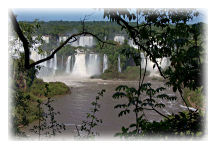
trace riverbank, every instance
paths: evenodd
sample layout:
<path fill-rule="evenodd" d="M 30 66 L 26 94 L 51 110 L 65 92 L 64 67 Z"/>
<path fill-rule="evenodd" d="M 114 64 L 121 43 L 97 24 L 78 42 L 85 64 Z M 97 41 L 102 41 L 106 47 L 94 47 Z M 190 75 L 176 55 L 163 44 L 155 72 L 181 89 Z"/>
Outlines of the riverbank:
<path fill-rule="evenodd" d="M 25 127 L 25 126 L 34 122 L 37 121 L 39 112 L 38 105 L 38 101 L 43 103 L 47 101 L 48 97 L 51 98 L 55 98 L 63 96 L 71 93 L 71 89 L 65 84 L 61 82 L 50 82 L 48 83 L 43 81 L 43 80 L 36 78 L 35 78 L 32 85 L 28 88 L 25 90 L 18 90 L 14 92 L 16 100 L 15 101 L 17 100 L 21 103 L 17 103 L 20 104 L 14 110 L 14 114 L 17 119 L 17 129 L 19 129 Z M 23 117 L 25 117 L 25 122 L 22 121 Z M 17 104 L 16 101 L 15 104 Z M 48 89 L 48 93 L 47 91 Z"/>
<path fill-rule="evenodd" d="M 128 66 L 126 69 L 121 72 L 119 72 L 115 70 L 109 70 L 109 69 L 107 70 L 99 76 L 91 77 L 94 78 L 100 78 L 104 80 L 116 79 L 125 80 L 138 80 L 140 76 L 140 70 L 138 66 Z M 146 76 L 149 76 L 150 72 L 148 70 L 146 73 Z M 143 76 L 144 71 L 142 68 L 141 73 Z"/>
<path fill-rule="evenodd" d="M 53 76 L 55 77 L 43 78 L 44 82 L 66 82 L 66 86 L 70 86 L 71 93 L 61 96 L 56 96 L 51 99 L 55 99 L 53 100 L 52 105 L 56 112 L 60 112 L 60 115 L 55 115 L 55 120 L 60 124 L 65 124 L 66 130 L 52 138 L 56 140 L 72 140 L 76 139 L 77 133 L 76 125 L 80 129 L 83 120 L 86 121 L 86 113 L 88 113 L 91 107 L 91 104 L 94 100 L 98 92 L 102 89 L 106 90 L 103 97 L 99 102 L 101 106 L 100 110 L 97 114 L 97 117 L 102 119 L 103 123 L 95 127 L 94 131 L 99 132 L 101 137 L 108 140 L 113 139 L 114 135 L 115 134 L 121 131 L 122 126 L 127 127 L 131 124 L 135 122 L 135 116 L 133 112 L 130 113 L 122 117 L 118 117 L 120 110 L 113 108 L 118 104 L 123 104 L 127 101 L 126 98 L 115 100 L 112 97 L 115 92 L 116 87 L 120 85 L 127 85 L 130 87 L 138 88 L 138 81 L 126 80 L 104 80 L 100 79 L 80 78 L 74 78 L 70 76 Z M 173 93 L 172 87 L 166 87 L 165 94 L 172 96 L 176 96 L 178 100 L 171 100 L 158 99 L 158 102 L 167 105 L 163 108 L 158 108 L 158 111 L 165 115 L 169 116 L 172 114 L 176 114 L 179 112 L 186 111 L 188 107 L 185 107 L 183 102 L 178 92 Z M 151 110 L 147 110 L 145 113 L 145 118 L 149 124 L 155 121 L 158 123 L 162 120 L 165 120 L 162 116 Z M 35 126 L 38 126 L 38 121 L 35 121 L 27 127 L 23 128 L 24 131 L 28 137 L 28 139 L 37 139 L 38 135 L 34 133 L 29 131 L 29 130 Z M 163 82 L 159 79 L 152 77 L 146 77 L 144 82 L 151 82 L 153 89 L 161 86 L 165 87 Z M 145 99 L 145 94 L 140 97 Z M 44 140 L 49 139 L 45 137 Z"/>
<path fill-rule="evenodd" d="M 45 82 L 41 79 L 35 79 L 32 85 L 29 90 L 30 95 L 37 97 L 35 98 L 46 99 L 48 97 L 53 97 L 61 95 L 65 95 L 70 93 L 70 89 L 65 83 L 57 81 L 53 82 Z M 46 86 L 47 84 L 47 88 L 46 90 Z M 47 95 L 45 95 L 46 93 L 47 92 Z M 47 89 L 48 91 L 46 91 Z"/>
<path fill-rule="evenodd" d="M 97 116 L 98 118 L 102 118 L 103 122 L 102 124 L 95 128 L 95 131 L 99 132 L 102 137 L 109 138 L 113 138 L 114 134 L 120 131 L 122 126 L 128 127 L 128 126 L 135 121 L 135 117 L 133 113 L 131 113 L 126 116 L 122 117 L 118 117 L 119 109 L 114 109 L 114 106 L 121 103 L 125 103 L 127 99 L 123 98 L 115 101 L 112 97 L 115 92 L 116 87 L 120 85 L 126 85 L 137 88 L 138 86 L 138 81 L 109 80 L 95 79 L 91 79 L 87 78 L 78 80 L 79 79 L 74 79 L 68 76 L 69 77 L 62 77 L 44 78 L 44 81 L 60 81 L 67 82 L 67 85 L 72 87 L 71 89 L 71 93 L 63 96 L 53 98 L 54 100 L 52 104 L 56 112 L 60 112 L 61 114 L 55 117 L 57 122 L 61 124 L 62 122 L 66 127 L 66 131 L 64 131 L 60 134 L 57 135 L 57 138 L 62 139 L 74 139 L 73 135 L 77 135 L 76 124 L 79 128 L 83 120 L 86 120 L 86 115 L 91 107 L 91 102 L 93 102 L 98 92 L 102 89 L 106 90 L 103 97 L 99 102 L 101 108 Z M 181 100 L 172 101 L 160 100 L 159 102 L 166 104 L 166 108 L 162 109 L 158 109 L 163 113 L 167 115 L 168 114 L 177 113 L 185 109 L 179 106 L 183 104 Z M 146 111 L 145 116 L 146 119 L 151 122 L 154 121 L 159 121 L 164 118 L 159 115 L 153 111 Z M 150 77 L 146 77 L 145 80 L 147 82 L 151 82 L 154 88 L 161 86 L 163 83 L 157 80 L 154 80 Z M 172 88 L 167 88 L 166 94 L 173 95 L 176 94 L 172 92 Z M 29 126 L 26 130 L 33 127 L 33 125 L 38 125 L 36 121 Z M 32 137 L 37 134 L 27 132 L 27 136 Z M 175 95 L 178 96 L 178 94 Z"/>

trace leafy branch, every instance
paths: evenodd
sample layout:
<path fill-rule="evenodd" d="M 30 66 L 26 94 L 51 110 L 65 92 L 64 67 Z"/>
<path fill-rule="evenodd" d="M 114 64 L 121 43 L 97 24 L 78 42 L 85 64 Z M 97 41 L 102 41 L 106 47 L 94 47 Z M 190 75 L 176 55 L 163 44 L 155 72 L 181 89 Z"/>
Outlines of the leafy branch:
<path fill-rule="evenodd" d="M 131 124 L 129 128 L 122 128 L 123 133 L 130 130 L 132 127 L 136 127 L 135 129 L 130 132 L 134 134 L 135 135 L 137 135 L 143 132 L 140 126 L 140 123 L 143 119 L 144 114 L 144 110 L 152 110 L 159 114 L 167 119 L 169 119 L 169 117 L 163 114 L 156 109 L 159 108 L 163 108 L 166 106 L 162 103 L 158 103 L 157 100 L 160 99 L 165 100 L 163 99 L 170 100 L 176 100 L 176 97 L 174 96 L 169 96 L 160 92 L 164 91 L 166 89 L 162 87 L 155 89 L 152 88 L 150 83 L 143 83 L 140 88 L 140 93 L 145 92 L 145 94 L 147 97 L 143 99 L 139 98 L 138 92 L 139 92 L 138 90 L 132 87 L 129 87 L 125 85 L 121 85 L 116 88 L 116 93 L 113 94 L 113 98 L 116 99 L 122 98 L 125 97 L 128 99 L 128 102 L 124 104 L 119 104 L 114 107 L 114 109 L 118 109 L 116 108 L 122 109 L 118 115 L 120 117 L 129 114 L 131 110 L 135 113 L 136 117 L 136 122 L 135 124 Z"/>
<path fill-rule="evenodd" d="M 29 130 L 39 135 L 39 141 L 43 132 L 47 137 L 56 136 L 56 133 L 60 133 L 63 131 L 61 130 L 66 130 L 65 125 L 63 124 L 59 124 L 56 120 L 55 116 L 61 113 L 59 112 L 55 112 L 55 110 L 53 106 L 50 104 L 55 100 L 51 100 L 50 96 L 49 98 L 48 96 L 49 91 L 48 86 L 48 84 L 46 84 L 46 88 L 45 97 L 48 97 L 47 101 L 46 103 L 42 103 L 39 99 L 37 102 L 38 102 L 37 108 L 38 106 L 38 125 L 33 126 L 33 128 Z M 48 112 L 43 112 L 42 107 L 43 104 L 47 109 Z"/>
<path fill-rule="evenodd" d="M 96 96 L 95 101 L 94 100 L 91 104 L 93 107 L 93 109 L 91 109 L 91 112 L 86 114 L 87 116 L 86 115 L 87 120 L 82 121 L 82 126 L 81 124 L 80 130 L 79 130 L 77 126 L 76 127 L 78 134 L 79 137 L 80 135 L 80 131 L 81 131 L 83 131 L 87 133 L 87 136 L 85 137 L 89 137 L 99 135 L 99 133 L 93 131 L 94 127 L 95 127 L 100 123 L 102 123 L 102 119 L 97 118 L 96 113 L 99 112 L 100 107 L 101 107 L 99 103 L 98 102 L 100 99 L 101 96 L 102 98 L 105 91 L 103 88 L 99 93 L 98 91 L 98 96 Z"/>

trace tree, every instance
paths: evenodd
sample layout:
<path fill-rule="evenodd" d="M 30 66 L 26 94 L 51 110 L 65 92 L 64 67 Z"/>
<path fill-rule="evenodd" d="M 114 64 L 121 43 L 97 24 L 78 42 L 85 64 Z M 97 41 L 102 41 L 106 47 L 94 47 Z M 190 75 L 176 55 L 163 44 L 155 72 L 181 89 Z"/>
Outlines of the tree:
<path fill-rule="evenodd" d="M 104 14 L 104 18 L 107 18 L 121 26 L 122 30 L 125 30 L 130 38 L 132 38 L 135 44 L 138 45 L 138 51 L 134 60 L 139 67 L 140 65 L 140 75 L 138 89 L 132 89 L 125 86 L 123 90 L 127 93 L 116 92 L 116 96 L 121 97 L 126 96 L 129 100 L 129 105 L 131 101 L 137 110 L 138 109 L 140 104 L 145 104 L 144 100 L 140 97 L 144 83 L 145 73 L 141 76 L 140 52 L 143 52 L 150 60 L 154 62 L 153 68 L 157 68 L 159 70 L 160 74 L 165 80 L 167 86 L 172 86 L 174 92 L 178 91 L 180 94 L 182 99 L 187 107 L 189 112 L 191 112 L 183 96 L 183 88 L 187 88 L 194 90 L 203 85 L 201 81 L 201 68 L 205 60 L 204 60 L 203 56 L 205 53 L 203 46 L 203 41 L 202 34 L 203 26 L 199 23 L 191 25 L 188 22 L 200 14 L 199 12 L 193 9 L 174 9 L 176 10 L 168 9 L 136 9 L 136 11 L 125 9 L 105 9 Z M 165 57 L 170 58 L 171 64 L 165 71 L 162 71 L 158 60 Z M 139 124 L 141 125 L 142 118 L 140 118 L 136 109 L 135 111 L 136 119 L 136 129 L 135 134 L 139 134 Z M 123 51 L 129 55 L 134 55 L 134 51 Z M 126 132 L 129 130 L 122 127 L 122 132 Z M 121 91 L 118 86 L 115 91 Z M 137 22 L 135 24 L 129 22 L 131 21 Z M 122 105 L 117 105 L 117 107 L 122 107 Z M 123 111 L 125 114 L 129 111 Z M 163 116 L 167 119 L 169 117 Z M 187 120 L 191 122 L 191 119 Z"/>
<path fill-rule="evenodd" d="M 169 80 L 167 83 L 169 85 L 173 85 L 173 89 L 174 91 L 178 90 L 182 94 L 182 87 L 188 87 L 191 89 L 195 89 L 202 85 L 200 81 L 201 75 L 201 67 L 204 61 L 202 61 L 204 52 L 202 34 L 202 25 L 198 23 L 193 25 L 187 24 L 190 20 L 199 15 L 198 11 L 194 10 L 182 9 L 177 10 L 167 9 L 138 9 L 136 13 L 128 11 L 127 9 L 117 10 L 106 9 L 104 13 L 104 17 L 106 17 L 120 25 L 122 29 L 126 30 L 128 34 L 134 41 L 139 47 L 140 51 L 145 52 L 147 57 L 155 63 L 154 67 L 157 67 L 162 77 Z M 163 73 L 156 58 L 162 58 L 164 57 L 170 57 L 171 62 L 171 66 Z M 126 20 L 134 20 L 138 23 L 134 26 L 130 25 Z M 160 28 L 158 31 L 152 29 L 154 27 Z M 200 40 L 198 43 L 198 38 Z"/>

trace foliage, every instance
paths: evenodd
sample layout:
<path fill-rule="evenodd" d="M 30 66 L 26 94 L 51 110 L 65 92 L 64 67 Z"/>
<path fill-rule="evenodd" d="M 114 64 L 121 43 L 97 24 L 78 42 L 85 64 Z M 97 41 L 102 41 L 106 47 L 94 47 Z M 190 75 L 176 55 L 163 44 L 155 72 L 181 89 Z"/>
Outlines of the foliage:
<path fill-rule="evenodd" d="M 25 134 L 19 129 L 22 127 L 29 124 L 31 122 L 35 119 L 36 111 L 35 105 L 30 95 L 27 91 L 30 86 L 32 85 L 33 81 L 36 77 L 37 70 L 34 68 L 27 70 L 24 69 L 24 56 L 25 55 L 21 54 L 19 59 L 14 59 L 13 62 L 13 66 L 9 76 L 11 82 L 10 86 L 11 96 L 11 107 L 10 116 L 12 123 L 12 128 L 13 132 L 16 136 L 23 135 Z"/>
<path fill-rule="evenodd" d="M 184 98 L 185 98 L 188 105 L 192 107 L 196 108 L 200 110 L 203 110 L 204 106 L 205 108 L 204 104 L 205 98 L 203 92 L 203 87 L 201 87 L 195 90 L 194 91 L 189 89 L 190 88 L 184 88 L 183 93 L 184 91 Z"/>
<path fill-rule="evenodd" d="M 173 114 L 169 116 L 169 119 L 165 119 L 160 121 L 161 122 L 152 121 L 154 122 L 149 122 L 144 119 L 143 118 L 140 122 L 140 130 L 141 130 L 140 134 L 136 135 L 132 132 L 127 131 L 130 129 L 122 127 L 122 131 L 123 132 L 115 134 L 118 136 L 125 137 L 125 138 L 130 137 L 142 137 L 146 136 L 149 137 L 164 138 L 168 138 L 172 139 L 178 137 L 186 137 L 195 138 L 204 136 L 203 131 L 204 115 L 198 112 L 180 112 L 177 114 Z"/>
<path fill-rule="evenodd" d="M 48 127 L 46 128 L 51 130 L 51 132 L 47 131 L 49 132 L 46 132 L 46 135 L 55 136 L 57 132 L 58 133 L 61 133 L 62 130 L 65 130 L 65 126 L 66 125 L 57 123 L 56 119 L 55 118 L 56 115 L 61 113 L 59 112 L 55 112 L 53 107 L 51 106 L 51 102 L 55 101 L 54 100 L 50 100 L 50 99 L 49 97 L 47 103 L 45 103 L 45 107 L 46 105 L 48 109 L 48 113 L 46 114 L 45 115 L 46 118 L 48 118 L 49 116 L 50 120 L 50 125 L 46 126 Z"/>
<path fill-rule="evenodd" d="M 31 111 L 29 107 L 30 99 L 29 95 L 25 95 L 22 91 L 15 91 L 17 92 L 13 93 L 14 97 L 14 101 L 12 101 L 11 117 L 12 123 L 12 130 L 15 135 L 21 135 L 23 134 L 20 129 L 20 125 L 21 126 L 29 124 L 29 120 L 27 114 L 28 113 Z"/>
<path fill-rule="evenodd" d="M 127 33 L 128 37 L 132 39 L 139 48 L 136 50 L 125 45 L 118 45 L 115 47 L 110 47 L 108 46 L 101 50 L 97 44 L 95 51 L 99 51 L 103 54 L 107 54 L 110 61 L 109 68 L 107 72 L 111 73 L 117 71 L 117 58 L 120 54 L 123 68 L 128 57 L 132 57 L 136 66 L 140 66 L 140 51 L 143 52 L 150 60 L 154 62 L 153 68 L 157 67 L 162 77 L 166 79 L 166 85 L 172 86 L 174 92 L 179 91 L 180 94 L 187 107 L 187 103 L 182 95 L 184 87 L 194 91 L 203 85 L 202 79 L 202 68 L 205 62 L 204 40 L 203 37 L 203 24 L 199 23 L 190 25 L 189 21 L 198 16 L 199 12 L 195 10 L 187 9 L 172 10 L 170 9 L 137 9 L 136 11 L 124 9 L 119 10 L 113 9 L 105 9 L 104 13 L 104 17 L 110 19 L 115 25 L 118 24 L 117 28 L 122 30 L 122 32 Z M 201 128 L 203 121 L 202 115 L 196 112 L 190 112 L 186 113 L 182 112 L 179 114 L 168 116 L 162 114 L 155 108 L 162 108 L 166 106 L 162 103 L 157 103 L 158 98 L 172 100 L 176 99 L 160 92 L 166 88 L 160 87 L 156 89 L 151 88 L 151 84 L 147 83 L 143 83 L 145 77 L 146 71 L 142 74 L 141 66 L 140 68 L 139 79 L 139 85 L 138 89 L 122 85 L 116 88 L 116 92 L 113 96 L 113 98 L 119 98 L 126 97 L 129 103 L 116 105 L 115 108 L 119 108 L 124 109 L 118 114 L 121 116 L 128 114 L 132 110 L 136 116 L 136 123 L 129 126 L 129 128 L 122 127 L 122 132 L 117 135 L 130 136 L 141 136 L 158 134 L 162 135 L 168 133 L 172 135 L 185 135 L 194 136 L 203 132 Z M 76 32 L 81 30 L 81 26 L 79 26 L 75 23 L 71 25 L 72 22 L 60 22 L 61 26 L 57 26 L 58 22 L 51 22 L 47 23 L 43 22 L 44 28 L 40 31 L 44 33 L 51 31 L 50 34 L 57 36 L 67 32 L 67 28 Z M 97 112 L 99 96 L 96 96 L 96 102 L 91 103 L 97 111 L 93 110 L 92 113 L 87 114 L 87 118 L 91 118 L 91 122 L 83 121 L 82 130 L 88 132 L 88 135 L 94 135 L 91 129 L 97 125 L 100 120 L 95 118 L 95 112 Z M 152 110 L 166 118 L 160 122 L 148 122 L 143 118 L 145 110 Z M 156 59 L 165 57 L 170 57 L 171 65 L 163 72 Z M 115 34 L 108 35 L 110 31 L 106 29 L 101 37 L 108 36 L 108 39 Z M 96 34 L 98 29 L 94 29 L 90 22 L 87 26 Z M 145 91 L 146 98 L 142 100 L 141 95 Z M 47 24 L 52 26 L 49 30 Z M 77 29 L 72 28 L 77 25 Z M 101 29 L 98 33 L 102 33 Z M 68 49 L 64 51 L 67 53 Z M 143 79 L 141 78 L 143 74 Z"/>
<path fill-rule="evenodd" d="M 78 48 L 76 47 L 72 47 L 69 45 L 67 45 L 63 47 L 58 53 L 58 55 L 67 56 L 69 56 L 77 53 L 76 52 L 75 50 Z"/>
<path fill-rule="evenodd" d="M 12 70 L 10 74 L 11 84 L 10 88 L 11 94 L 11 107 L 10 116 L 12 123 L 12 128 L 14 135 L 18 136 L 20 135 L 24 135 L 24 134 L 21 130 L 22 127 L 26 126 L 38 118 L 38 110 L 37 103 L 40 102 L 45 99 L 45 96 L 46 86 L 47 84 L 50 91 L 49 93 L 49 97 L 53 97 L 53 96 L 66 94 L 70 92 L 70 88 L 65 85 L 64 83 L 58 82 L 54 82 L 46 83 L 41 80 L 36 78 L 37 71 L 38 70 L 34 68 L 28 69 L 29 70 L 24 69 L 24 58 L 22 53 L 20 59 L 14 59 L 13 62 L 13 66 Z"/>
<path fill-rule="evenodd" d="M 53 97 L 57 95 L 62 95 L 70 93 L 70 88 L 63 83 L 61 82 L 52 82 L 46 83 L 42 81 L 44 80 L 39 79 L 35 79 L 31 87 L 29 88 L 30 94 L 37 97 L 42 98 L 46 97 L 45 94 L 46 90 L 44 89 L 46 89 L 46 85 L 48 85 L 49 90 L 50 90 L 48 94 L 49 97 Z"/>
<path fill-rule="evenodd" d="M 87 134 L 86 138 L 87 137 L 92 137 L 100 134 L 98 133 L 93 131 L 94 127 L 95 127 L 100 123 L 102 123 L 102 119 L 100 119 L 96 117 L 96 113 L 98 112 L 100 108 L 100 104 L 98 102 L 100 99 L 101 96 L 102 98 L 105 91 L 103 88 L 99 93 L 98 91 L 98 96 L 96 96 L 95 101 L 94 101 L 90 104 L 94 107 L 92 108 L 90 113 L 87 113 L 87 117 L 86 115 L 87 120 L 82 121 L 82 124 L 80 130 L 86 132 Z M 78 129 L 78 134 L 80 137 L 79 131 Z"/>
<path fill-rule="evenodd" d="M 140 73 L 139 71 L 139 67 L 137 66 L 127 66 L 127 68 L 120 73 L 115 71 L 113 71 L 109 69 L 105 70 L 106 71 L 102 74 L 101 74 L 100 78 L 105 79 L 103 80 L 114 79 L 129 80 L 138 80 L 139 78 Z M 148 70 L 146 73 L 146 76 L 150 74 L 150 73 Z M 141 73 L 142 73 L 143 75 L 144 71 L 143 69 Z"/>
<path fill-rule="evenodd" d="M 62 95 L 70 93 L 70 88 L 68 86 L 61 82 L 49 82 L 49 86 L 48 86 L 50 91 L 48 95 L 50 96 L 48 97 L 52 97 L 58 95 Z"/>
<path fill-rule="evenodd" d="M 122 44 L 120 44 L 111 40 L 110 40 L 107 42 L 116 44 L 116 46 L 111 45 L 107 44 L 106 44 L 101 48 L 100 44 L 97 44 L 95 48 L 92 49 L 93 52 L 99 53 L 103 55 L 104 54 L 106 54 L 108 58 L 108 68 L 111 75 L 113 74 L 114 76 L 119 77 L 117 76 L 118 68 L 118 58 L 120 55 L 120 62 L 121 60 L 120 66 L 122 70 L 124 70 L 128 67 L 126 66 L 133 66 L 135 65 L 133 60 L 132 57 L 128 58 L 127 57 L 122 51 L 125 51 L 125 49 L 130 50 L 135 50 L 135 49 L 131 47 L 127 44 L 127 40 Z"/>
<path fill-rule="evenodd" d="M 45 22 L 39 21 L 41 22 L 37 22 L 40 24 L 40 28 L 38 29 L 36 34 L 50 35 L 56 37 L 61 36 L 65 36 L 76 33 L 82 31 L 83 27 L 81 22 L 73 21 L 53 21 Z M 125 32 L 123 31 L 121 31 L 120 27 L 115 23 L 114 22 L 94 21 L 88 21 L 86 22 L 85 23 L 85 28 L 87 31 L 91 31 L 93 34 L 98 35 L 102 40 L 104 36 L 106 36 L 108 40 L 113 38 L 115 34 L 125 34 Z M 18 23 L 34 24 L 34 22 L 23 22 L 21 21 Z"/>
<path fill-rule="evenodd" d="M 120 117 L 124 115 L 127 115 L 132 110 L 136 116 L 136 123 L 130 125 L 129 128 L 121 128 L 127 129 L 128 132 L 130 128 L 131 129 L 133 129 L 129 132 L 134 134 L 139 134 L 143 131 L 140 130 L 140 124 L 145 114 L 144 111 L 147 110 L 152 110 L 158 113 L 166 118 L 166 116 L 165 116 L 156 109 L 159 108 L 164 108 L 165 106 L 164 104 L 157 100 L 160 100 L 158 99 L 167 100 L 176 100 L 176 97 L 174 96 L 169 96 L 163 93 L 159 93 L 165 90 L 165 88 L 161 87 L 160 87 L 156 89 L 152 88 L 150 83 L 145 83 L 141 85 L 141 86 L 138 90 L 132 87 L 128 87 L 127 85 L 121 85 L 116 88 L 116 93 L 113 94 L 113 98 L 116 99 L 118 99 L 124 97 L 128 99 L 127 103 L 123 104 L 119 104 L 114 107 L 115 109 L 118 108 L 123 109 L 119 114 L 118 116 Z M 141 92 L 145 92 L 146 97 L 144 99 L 139 95 L 143 93 Z M 135 128 L 135 129 L 132 128 L 136 127 Z"/>
<path fill-rule="evenodd" d="M 203 24 L 199 23 L 190 25 L 188 22 L 199 15 L 199 12 L 193 9 L 136 9 L 136 11 L 125 9 L 105 9 L 104 14 L 104 18 L 108 18 L 111 22 L 116 22 L 122 29 L 126 31 L 129 37 L 132 38 L 136 45 L 138 45 L 138 53 L 143 52 L 150 60 L 154 62 L 153 68 L 157 67 L 161 75 L 166 81 L 166 85 L 172 86 L 174 92 L 179 91 L 182 99 L 185 103 L 188 106 L 182 95 L 182 89 L 187 87 L 192 90 L 195 90 L 204 84 L 201 82 L 202 74 L 202 67 L 205 61 L 204 54 L 205 56 L 203 33 Z M 145 76 L 144 72 L 143 80 L 140 72 L 139 86 L 137 90 L 134 88 L 130 88 L 127 86 L 121 86 L 117 87 L 117 91 L 113 96 L 113 98 L 120 98 L 124 97 L 128 98 L 128 104 L 116 105 L 115 108 L 123 108 L 124 110 L 119 113 L 119 116 L 125 115 L 130 112 L 129 106 L 133 105 L 133 111 L 136 116 L 136 124 L 131 124 L 129 128 L 122 127 L 122 134 L 126 135 L 130 134 L 135 135 L 142 134 L 146 131 L 156 133 L 159 128 L 169 124 L 169 130 L 172 135 L 172 132 L 179 134 L 179 130 L 175 128 L 181 129 L 183 125 L 183 128 L 187 123 L 188 127 L 183 133 L 185 134 L 193 132 L 194 127 L 200 129 L 200 123 L 203 123 L 197 115 L 189 111 L 189 117 L 195 116 L 196 122 L 194 124 L 194 119 L 190 118 L 185 120 L 186 115 L 180 112 L 181 118 L 176 114 L 175 118 L 170 118 L 155 110 L 154 106 L 163 107 L 166 105 L 160 104 L 155 104 L 155 100 L 152 96 L 158 91 L 150 88 L 145 88 L 147 84 L 143 83 Z M 162 123 L 151 123 L 142 118 L 142 115 L 138 116 L 139 112 L 144 112 L 144 108 L 141 106 L 149 105 L 152 109 L 147 110 L 153 110 L 166 118 Z M 165 57 L 170 57 L 171 65 L 163 72 L 156 59 Z M 143 90 L 143 84 L 147 96 L 150 97 L 144 101 L 140 101 L 140 95 Z M 124 53 L 128 55 L 133 56 L 136 52 L 125 49 Z M 138 55 L 137 57 L 133 57 L 135 62 L 140 66 L 140 59 Z M 166 94 L 162 95 L 158 95 L 157 98 L 167 98 Z M 137 22 L 134 24 L 127 23 L 131 21 L 135 21 Z M 135 127 L 134 131 L 130 131 L 131 127 Z M 173 119 L 173 121 L 166 123 L 169 119 Z M 180 126 L 179 124 L 185 124 Z M 122 90 L 125 92 L 120 92 Z M 141 66 L 140 71 L 141 73 Z"/>
<path fill-rule="evenodd" d="M 15 87 L 25 90 L 32 85 L 33 81 L 36 78 L 37 70 L 38 69 L 32 68 L 28 70 L 27 71 L 24 67 L 24 54 L 22 53 L 19 55 L 22 56 L 18 59 L 14 59 L 13 62 L 13 67 L 11 72 L 11 74 L 12 72 L 11 77 L 13 77 L 13 79 L 14 87 Z"/>
<path fill-rule="evenodd" d="M 47 102 L 44 104 L 38 100 L 38 106 L 37 104 L 38 110 L 38 125 L 35 126 L 31 129 L 30 130 L 35 133 L 38 134 L 40 140 L 40 136 L 44 133 L 46 137 L 47 136 L 49 137 L 57 135 L 55 134 L 57 133 L 61 133 L 63 129 L 64 130 L 65 130 L 65 126 L 66 125 L 57 123 L 56 119 L 55 118 L 56 115 L 60 114 L 60 112 L 55 112 L 54 107 L 50 104 L 55 100 L 51 100 L 51 99 L 48 94 L 49 94 L 49 90 L 48 85 L 47 83 L 45 87 L 46 89 L 45 96 L 48 97 Z M 42 112 L 45 111 L 41 109 L 43 104 L 47 109 L 47 114 L 46 112 Z"/>
<path fill-rule="evenodd" d="M 171 64 L 167 70 L 164 74 L 161 73 L 162 76 L 168 79 L 167 85 L 172 85 L 175 92 L 178 89 L 181 93 L 181 87 L 188 87 L 193 90 L 200 86 L 201 70 L 202 63 L 200 59 L 204 53 L 202 34 L 203 26 L 201 23 L 190 25 L 187 23 L 195 17 L 199 15 L 199 12 L 195 10 L 185 9 L 178 9 L 174 10 L 170 9 L 139 9 L 135 12 L 132 12 L 126 9 L 116 10 L 106 9 L 104 15 L 104 16 L 120 25 L 122 29 L 126 30 L 128 34 L 140 48 L 141 51 L 145 52 L 145 55 L 149 57 L 155 64 L 160 70 L 160 68 L 157 62 L 156 63 L 156 58 L 170 57 Z M 136 20 L 138 15 L 141 17 L 138 24 L 133 26 L 127 23 L 126 18 L 130 20 Z M 156 27 L 160 30 L 153 30 L 152 27 Z M 200 42 L 197 40 L 200 39 Z"/>
<path fill-rule="evenodd" d="M 40 55 L 41 54 L 44 52 L 41 47 L 41 44 L 45 43 L 44 42 L 42 38 L 42 34 L 37 34 L 37 33 L 40 28 L 41 27 L 39 22 L 37 21 L 39 20 L 36 20 L 34 21 L 30 24 L 26 22 L 19 22 L 19 25 L 24 35 L 27 39 L 29 43 L 29 48 L 31 48 L 34 50 L 36 50 L 35 48 L 33 48 L 33 45 L 37 44 L 38 45 L 40 46 L 37 48 L 37 51 Z"/>

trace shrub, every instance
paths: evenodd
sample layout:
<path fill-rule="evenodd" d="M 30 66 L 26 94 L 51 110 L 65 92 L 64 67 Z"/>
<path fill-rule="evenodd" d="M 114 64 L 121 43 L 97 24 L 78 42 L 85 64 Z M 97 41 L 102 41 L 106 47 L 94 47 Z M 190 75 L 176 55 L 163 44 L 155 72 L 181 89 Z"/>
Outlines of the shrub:
<path fill-rule="evenodd" d="M 113 70 L 107 69 L 101 76 L 101 78 L 105 80 L 110 79 L 115 79 L 130 80 L 138 80 L 139 78 L 139 67 L 137 66 L 128 66 L 124 71 L 120 73 L 116 71 L 111 71 Z M 146 76 L 150 74 L 150 73 L 148 70 L 146 73 Z M 144 72 L 144 70 L 142 70 L 142 75 Z"/>
<path fill-rule="evenodd" d="M 147 136 L 151 138 L 152 137 L 159 137 L 166 138 L 171 137 L 169 138 L 180 137 L 189 137 L 193 138 L 202 137 L 203 133 L 203 127 L 204 117 L 203 113 L 195 112 L 190 112 L 186 111 L 188 112 L 180 112 L 177 114 L 173 114 L 168 117 L 168 119 L 161 120 L 160 122 L 152 121 L 154 122 L 148 122 L 148 121 L 144 119 L 140 121 L 140 132 L 138 135 L 133 132 L 129 132 L 127 128 L 122 127 L 122 131 L 121 133 L 117 133 L 116 136 L 120 136 L 129 137 L 133 136 L 136 137 Z"/>
<path fill-rule="evenodd" d="M 58 95 L 63 95 L 69 93 L 70 93 L 70 88 L 63 83 L 61 82 L 52 82 L 46 83 L 42 81 L 44 80 L 39 79 L 35 79 L 32 86 L 30 88 L 30 93 L 34 96 L 40 97 L 42 98 L 46 97 L 44 96 L 45 94 L 45 85 L 48 84 L 48 87 L 50 91 L 48 95 L 50 97 L 52 97 Z"/>

